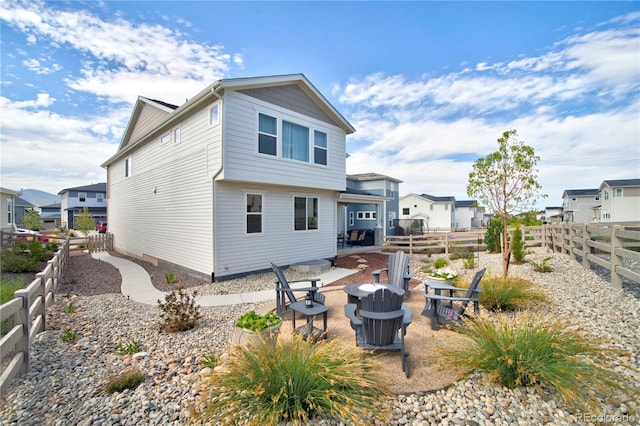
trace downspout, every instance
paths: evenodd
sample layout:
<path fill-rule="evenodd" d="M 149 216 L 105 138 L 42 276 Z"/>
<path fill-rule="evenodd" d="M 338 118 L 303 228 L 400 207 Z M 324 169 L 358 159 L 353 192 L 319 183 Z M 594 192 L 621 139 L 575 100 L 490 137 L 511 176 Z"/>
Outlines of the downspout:
<path fill-rule="evenodd" d="M 217 259 L 217 254 L 218 246 L 215 241 L 216 229 L 216 209 L 217 191 L 216 178 L 223 172 L 224 156 L 224 115 L 224 111 L 221 110 L 220 124 L 221 138 L 221 161 L 219 169 L 215 173 L 212 178 L 212 200 L 213 204 L 212 209 L 212 236 L 214 263 L 214 270 Z M 211 88 L 211 92 L 222 104 L 222 98 L 216 91 L 214 87 Z M 215 270 L 211 272 L 211 283 L 215 282 Z"/>

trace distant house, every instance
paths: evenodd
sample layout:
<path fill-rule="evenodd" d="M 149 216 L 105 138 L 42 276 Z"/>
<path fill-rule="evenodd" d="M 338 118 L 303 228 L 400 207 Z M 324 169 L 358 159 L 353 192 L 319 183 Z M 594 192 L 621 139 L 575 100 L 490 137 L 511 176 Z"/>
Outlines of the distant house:
<path fill-rule="evenodd" d="M 337 252 L 338 204 L 363 202 L 371 205 L 371 198 L 363 199 L 346 193 L 346 135 L 356 131 L 303 74 L 217 80 L 179 107 L 143 97 L 138 98 L 117 153 L 101 165 L 107 169 L 109 230 L 115 235 L 116 250 L 190 273 L 208 276 L 213 280 L 268 269 L 271 262 L 281 265 L 335 257 Z"/>
<path fill-rule="evenodd" d="M 484 219 L 485 213 L 485 208 L 478 206 L 477 200 L 455 200 L 455 228 L 474 228 L 487 226 L 488 222 Z"/>
<path fill-rule="evenodd" d="M 38 207 L 37 209 L 40 213 L 43 223 L 43 227 L 46 229 L 52 229 L 60 227 L 61 211 L 61 203 L 56 203 Z"/>
<path fill-rule="evenodd" d="M 15 200 L 18 196 L 20 192 L 9 189 L 0 187 L 0 230 L 8 232 L 14 232 L 15 218 Z"/>
<path fill-rule="evenodd" d="M 107 189 L 107 183 L 98 183 L 84 186 L 63 189 L 57 194 L 61 196 L 60 211 L 61 226 L 70 229 L 75 229 L 77 218 L 82 212 L 85 207 L 96 221 L 107 219 L 107 203 L 106 199 Z"/>
<path fill-rule="evenodd" d="M 640 221 L 640 179 L 624 179 L 622 180 L 604 180 L 599 187 L 601 204 L 599 209 L 595 208 L 595 216 L 602 222 L 621 222 Z"/>
<path fill-rule="evenodd" d="M 417 194 L 411 193 L 400 198 L 399 202 L 400 214 L 400 218 L 413 229 L 412 233 L 419 233 L 416 229 L 421 228 L 424 233 L 436 231 L 449 231 L 455 228 L 455 197 L 451 196 L 444 196 L 440 197 L 427 194 Z"/>
<path fill-rule="evenodd" d="M 26 213 L 33 210 L 36 206 L 28 201 L 19 196 L 14 198 L 15 214 L 15 221 L 16 225 L 21 226 L 25 226 L 23 220 Z"/>
<path fill-rule="evenodd" d="M 344 220 L 346 232 L 355 229 L 373 229 L 377 227 L 383 227 L 383 236 L 394 235 L 394 223 L 399 214 L 399 185 L 402 181 L 391 177 L 375 173 L 347 175 L 346 192 L 351 194 L 370 195 L 374 196 L 375 203 L 367 204 L 345 204 L 344 212 L 345 216 Z"/>
<path fill-rule="evenodd" d="M 543 223 L 548 224 L 559 223 L 563 222 L 563 207 L 545 207 L 544 214 L 542 219 Z"/>
<path fill-rule="evenodd" d="M 582 223 L 589 223 L 594 221 L 594 208 L 600 205 L 600 191 L 597 187 L 593 189 L 568 189 L 564 191 L 562 195 L 563 203 L 563 222 Z"/>

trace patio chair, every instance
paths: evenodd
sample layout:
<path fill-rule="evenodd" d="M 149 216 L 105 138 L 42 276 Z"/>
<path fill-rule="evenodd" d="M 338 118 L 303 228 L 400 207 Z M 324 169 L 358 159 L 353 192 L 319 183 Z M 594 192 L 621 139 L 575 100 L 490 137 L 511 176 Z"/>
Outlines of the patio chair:
<path fill-rule="evenodd" d="M 346 240 L 347 245 L 353 246 L 356 245 L 360 245 L 363 240 L 366 233 L 364 230 L 361 234 L 357 231 L 359 230 L 352 230 L 347 241 Z"/>
<path fill-rule="evenodd" d="M 314 302 L 324 305 L 325 299 L 325 295 L 317 292 L 318 288 L 317 283 L 320 279 L 316 278 L 288 281 L 285 276 L 280 267 L 271 262 L 271 267 L 277 278 L 276 285 L 276 312 L 280 315 L 285 313 L 289 304 L 297 302 L 298 300 L 295 293 L 306 292 L 310 295 Z M 311 283 L 311 287 L 299 288 L 291 288 L 290 283 L 308 282 Z"/>
<path fill-rule="evenodd" d="M 374 277 L 376 283 L 380 283 L 380 275 L 383 271 L 387 273 L 387 284 L 402 288 L 405 292 L 405 298 L 408 294 L 408 286 L 409 280 L 413 277 L 414 273 L 409 272 L 409 257 L 402 251 L 398 251 L 389 257 L 389 264 L 388 268 L 379 269 L 371 272 Z"/>
<path fill-rule="evenodd" d="M 356 314 L 356 304 L 348 304 L 344 306 L 345 315 L 349 318 L 351 327 L 355 331 L 356 339 L 356 345 L 366 350 L 400 351 L 401 355 L 402 369 L 408 379 L 410 374 L 407 359 L 408 354 L 405 349 L 405 337 L 407 328 L 411 321 L 412 312 L 408 306 L 402 302 L 402 297 L 388 289 L 380 289 L 361 299 L 360 309 L 358 313 L 359 318 Z"/>
<path fill-rule="evenodd" d="M 468 289 L 439 284 L 435 294 L 428 293 L 429 289 L 429 281 L 425 282 L 425 293 L 426 303 L 422 314 L 431 317 L 431 330 L 438 330 L 438 324 L 451 325 L 456 325 L 466 316 L 465 311 L 469 303 L 473 301 L 474 311 L 475 313 L 479 312 L 479 302 L 478 295 L 482 291 L 479 285 L 481 279 L 486 271 L 485 267 L 476 273 Z M 455 292 L 466 292 L 465 296 L 455 296 Z M 449 296 L 440 294 L 441 289 L 449 292 Z"/>

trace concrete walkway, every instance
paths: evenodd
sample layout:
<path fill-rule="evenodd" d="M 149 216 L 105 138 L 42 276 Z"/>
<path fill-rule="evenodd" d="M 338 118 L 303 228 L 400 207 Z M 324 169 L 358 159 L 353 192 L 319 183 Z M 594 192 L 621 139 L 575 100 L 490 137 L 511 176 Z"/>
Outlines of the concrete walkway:
<path fill-rule="evenodd" d="M 121 292 L 130 299 L 145 304 L 156 305 L 159 300 L 163 300 L 168 293 L 161 291 L 154 287 L 146 270 L 139 265 L 126 259 L 112 256 L 105 252 L 92 253 L 93 258 L 110 263 L 118 269 L 122 277 Z M 205 295 L 197 297 L 196 302 L 201 306 L 218 306 L 249 303 L 256 303 L 275 300 L 275 288 L 273 289 L 247 293 L 219 295 Z M 340 268 L 334 268 L 324 274 L 314 275 L 314 278 L 321 278 L 320 286 L 328 284 L 357 272 L 353 270 Z M 308 283 L 292 283 L 292 288 L 308 287 Z"/>

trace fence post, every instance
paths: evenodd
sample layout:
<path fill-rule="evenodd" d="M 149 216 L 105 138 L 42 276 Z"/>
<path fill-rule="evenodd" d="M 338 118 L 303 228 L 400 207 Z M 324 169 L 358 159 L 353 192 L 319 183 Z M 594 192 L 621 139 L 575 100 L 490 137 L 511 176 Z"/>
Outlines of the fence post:
<path fill-rule="evenodd" d="M 37 292 L 34 296 L 35 301 L 40 295 L 41 299 L 40 306 L 34 314 L 37 316 L 42 316 L 42 320 L 43 330 L 46 330 L 46 284 L 47 278 L 46 274 L 42 273 L 36 273 L 36 279 L 40 279 Z"/>
<path fill-rule="evenodd" d="M 445 232 L 445 254 L 448 255 L 449 253 L 449 241 L 450 231 L 446 231 L 448 232 Z"/>
<path fill-rule="evenodd" d="M 587 269 L 590 269 L 590 262 L 588 258 L 591 253 L 591 248 L 588 244 L 588 241 L 590 241 L 590 235 L 589 228 L 587 224 L 583 224 L 582 243 L 583 249 L 583 253 L 582 266 Z"/>
<path fill-rule="evenodd" d="M 30 334 L 31 320 L 29 312 L 30 307 L 29 292 L 25 288 L 15 291 L 14 296 L 22 299 L 22 307 L 16 315 L 18 321 L 22 326 L 22 338 L 17 342 L 16 347 L 17 351 L 23 352 L 23 361 L 22 366 L 19 371 L 19 374 L 27 373 L 30 369 Z"/>
<path fill-rule="evenodd" d="M 575 231 L 574 225 L 573 224 L 569 224 L 569 256 L 571 260 L 575 262 L 576 261 L 575 246 L 574 237 L 576 236 Z"/>
<path fill-rule="evenodd" d="M 622 257 L 616 254 L 616 249 L 622 247 L 622 241 L 617 235 L 619 230 L 623 230 L 623 227 L 619 225 L 615 225 L 611 227 L 611 257 L 610 255 L 611 268 L 610 281 L 612 286 L 616 288 L 622 288 L 622 281 L 621 277 L 617 272 L 617 267 L 622 265 Z"/>
<path fill-rule="evenodd" d="M 412 255 L 413 243 L 413 234 L 410 234 L 409 237 L 409 254 Z"/>

